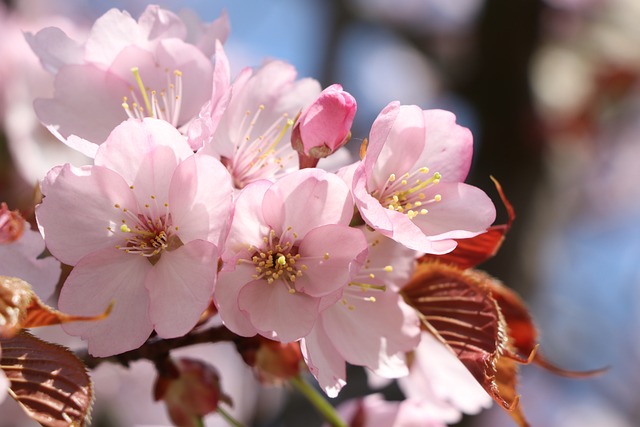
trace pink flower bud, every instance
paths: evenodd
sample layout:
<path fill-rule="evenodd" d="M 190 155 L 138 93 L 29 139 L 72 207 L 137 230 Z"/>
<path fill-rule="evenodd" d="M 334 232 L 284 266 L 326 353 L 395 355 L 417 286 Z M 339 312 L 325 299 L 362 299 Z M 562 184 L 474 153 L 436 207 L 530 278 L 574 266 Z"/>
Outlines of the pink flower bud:
<path fill-rule="evenodd" d="M 300 154 L 301 158 L 306 157 L 317 159 L 327 157 L 347 142 L 350 136 L 350 130 L 357 108 L 355 98 L 347 92 L 342 90 L 342 86 L 337 83 L 323 90 L 315 101 L 302 112 L 297 120 L 292 133 L 292 146 Z"/>
<path fill-rule="evenodd" d="M 183 427 L 196 427 L 200 425 L 202 417 L 217 410 L 220 400 L 230 405 L 232 400 L 220 390 L 219 378 L 216 368 L 204 362 L 192 359 L 183 358 L 174 362 L 167 360 L 156 382 L 154 388 L 154 396 L 156 400 L 164 399 L 171 419 L 176 426 Z"/>
<path fill-rule="evenodd" d="M 18 211 L 9 211 L 6 203 L 2 202 L 0 205 L 0 243 L 9 243 L 17 241 L 23 234 L 25 226 L 25 220 L 23 219 Z"/>

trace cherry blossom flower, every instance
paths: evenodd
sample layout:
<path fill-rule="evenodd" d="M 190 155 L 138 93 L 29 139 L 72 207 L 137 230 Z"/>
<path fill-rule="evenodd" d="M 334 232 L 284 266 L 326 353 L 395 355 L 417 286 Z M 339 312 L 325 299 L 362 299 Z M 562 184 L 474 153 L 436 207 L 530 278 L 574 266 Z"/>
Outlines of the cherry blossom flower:
<path fill-rule="evenodd" d="M 471 414 L 477 414 L 484 408 L 490 407 L 493 400 L 451 350 L 435 339 L 430 333 L 424 332 L 419 345 L 416 350 L 411 364 L 408 376 L 399 378 L 398 382 L 401 389 L 408 398 L 415 399 L 424 402 L 424 411 L 447 423 L 455 423 L 461 420 L 462 413 Z"/>
<path fill-rule="evenodd" d="M 422 110 L 416 106 L 402 106 L 397 102 L 391 102 L 380 114 L 373 124 L 366 154 L 353 173 L 353 191 L 356 204 L 362 217 L 369 226 L 412 249 L 427 253 L 440 254 L 450 252 L 456 245 L 455 239 L 472 237 L 485 231 L 495 218 L 495 206 L 481 189 L 463 183 L 469 170 L 472 154 L 472 137 L 469 130 L 456 124 L 453 113 L 440 110 Z"/>
<path fill-rule="evenodd" d="M 344 287 L 352 280 L 364 261 L 367 250 L 366 240 L 361 231 L 348 226 L 353 213 L 353 203 L 348 188 L 340 178 L 318 169 L 304 169 L 285 176 L 274 183 L 264 180 L 249 185 L 238 195 L 232 224 L 223 258 L 224 264 L 214 298 L 223 321 L 229 329 L 242 336 L 251 336 L 258 333 L 268 338 L 284 342 L 291 342 L 300 339 L 309 333 L 322 309 L 340 298 Z"/>
<path fill-rule="evenodd" d="M 175 127 L 181 127 L 195 117 L 208 99 L 212 85 L 213 64 L 210 59 L 214 52 L 216 39 L 225 40 L 229 30 L 226 14 L 206 27 L 190 29 L 181 18 L 169 11 L 153 5 L 147 7 L 136 22 L 128 13 L 112 9 L 95 22 L 85 43 L 80 43 L 69 38 L 60 30 L 54 27 L 44 29 L 35 34 L 27 34 L 27 39 L 45 67 L 55 75 L 55 93 L 53 98 L 37 99 L 34 105 L 38 116 L 52 131 L 60 134 L 67 144 L 91 157 L 95 155 L 96 145 L 104 141 L 113 128 L 128 117 L 152 117 L 166 120 Z M 77 138 L 67 139 L 72 134 Z"/>
<path fill-rule="evenodd" d="M 77 168 L 67 164 L 53 169 L 43 181 L 44 202 L 35 210 L 39 225 L 49 249 L 58 259 L 75 267 L 61 289 L 59 308 L 70 313 L 96 313 L 115 302 L 111 316 L 100 322 L 69 324 L 64 327 L 69 333 L 87 338 L 92 354 L 101 356 L 114 354 L 141 346 L 154 328 L 160 337 L 167 338 L 184 335 L 194 326 L 210 301 L 216 278 L 218 253 L 226 235 L 231 212 L 232 190 L 228 171 L 212 156 L 194 154 L 182 135 L 172 125 L 160 120 L 147 118 L 142 121 L 131 119 L 118 126 L 98 150 L 94 165 Z M 217 189 L 211 192 L 211 183 L 215 183 Z"/>
<path fill-rule="evenodd" d="M 70 162 L 77 165 L 88 163 L 89 159 L 61 143 L 42 126 L 33 109 L 33 100 L 37 97 L 53 96 L 53 76 L 43 69 L 37 58 L 29 48 L 24 36 L 24 31 L 41 28 L 45 26 L 56 26 L 75 36 L 85 34 L 86 30 L 77 21 L 73 22 L 60 16 L 46 16 L 38 17 L 38 8 L 32 7 L 16 10 L 5 11 L 4 7 L 0 4 L 0 51 L 2 55 L 0 66 L 0 125 L 6 137 L 7 146 L 17 171 L 29 185 L 33 185 L 45 176 L 50 168 L 64 162 Z"/>
<path fill-rule="evenodd" d="M 426 403 L 417 399 L 407 399 L 403 401 L 386 401 L 381 394 L 372 394 L 362 398 L 349 400 L 342 404 L 338 408 L 339 412 L 344 419 L 346 419 L 350 427 L 446 427 L 445 423 L 438 419 L 433 417 L 425 408 Z"/>
<path fill-rule="evenodd" d="M 28 223 L 15 211 L 9 211 L 6 204 L 2 203 L 0 207 L 0 275 L 19 278 L 30 284 L 37 295 L 43 300 L 47 300 L 54 292 L 59 279 L 61 270 L 59 261 L 52 257 L 39 258 L 45 249 L 45 243 L 38 231 L 31 230 Z"/>
<path fill-rule="evenodd" d="M 294 67 L 281 61 L 270 61 L 256 71 L 246 68 L 239 74 L 231 86 L 231 96 L 220 110 L 216 108 L 214 118 L 218 122 L 210 140 L 205 142 L 202 151 L 220 158 L 230 171 L 236 188 L 242 188 L 251 182 L 263 179 L 271 179 L 297 168 L 297 154 L 290 145 L 292 121 L 300 111 L 314 100 L 320 92 L 320 85 L 316 80 L 308 78 L 296 80 L 297 73 Z M 224 79 L 216 80 L 220 88 L 211 101 L 211 105 L 220 105 Z"/>
<path fill-rule="evenodd" d="M 335 397 L 346 382 L 346 362 L 367 367 L 386 377 L 395 378 L 409 374 L 404 359 L 404 353 L 411 351 L 418 345 L 420 338 L 420 322 L 414 310 L 406 304 L 397 292 L 398 288 L 408 280 L 414 269 L 415 252 L 375 232 L 365 231 L 369 246 L 368 257 L 364 266 L 345 289 L 342 298 L 322 312 L 311 333 L 302 340 L 301 344 L 307 365 L 329 397 Z"/>

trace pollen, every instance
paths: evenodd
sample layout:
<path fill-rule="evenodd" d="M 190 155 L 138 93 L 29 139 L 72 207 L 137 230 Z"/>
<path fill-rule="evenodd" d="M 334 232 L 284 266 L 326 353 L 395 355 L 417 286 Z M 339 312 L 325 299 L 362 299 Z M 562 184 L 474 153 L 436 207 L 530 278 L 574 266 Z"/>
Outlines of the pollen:
<path fill-rule="evenodd" d="M 432 187 L 438 184 L 442 177 L 438 171 L 429 176 L 430 170 L 425 165 L 410 173 L 405 173 L 399 181 L 394 173 L 390 174 L 383 186 L 370 193 L 378 199 L 383 206 L 392 211 L 404 214 L 411 220 L 419 216 L 428 214 L 428 209 L 423 206 L 436 202 L 440 202 L 443 198 L 439 193 L 429 199 L 425 193 Z"/>

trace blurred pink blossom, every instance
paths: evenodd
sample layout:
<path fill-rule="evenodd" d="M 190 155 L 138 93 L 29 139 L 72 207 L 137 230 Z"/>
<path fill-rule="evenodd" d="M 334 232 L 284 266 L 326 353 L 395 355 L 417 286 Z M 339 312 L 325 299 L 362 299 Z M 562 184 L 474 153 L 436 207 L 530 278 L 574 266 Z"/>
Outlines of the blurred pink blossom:
<path fill-rule="evenodd" d="M 30 284 L 37 295 L 45 302 L 54 292 L 59 279 L 61 270 L 59 261 L 52 257 L 40 258 L 45 249 L 45 243 L 38 231 L 31 230 L 29 224 L 16 212 L 9 211 L 4 202 L 0 206 L 0 275 L 19 278 Z"/>

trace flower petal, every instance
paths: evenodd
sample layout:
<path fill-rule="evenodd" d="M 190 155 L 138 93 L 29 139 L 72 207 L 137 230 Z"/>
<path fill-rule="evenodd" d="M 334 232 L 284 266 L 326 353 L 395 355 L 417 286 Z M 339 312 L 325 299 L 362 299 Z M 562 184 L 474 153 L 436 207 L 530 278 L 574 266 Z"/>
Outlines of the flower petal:
<path fill-rule="evenodd" d="M 63 328 L 71 335 L 79 335 L 84 339 L 88 339 L 89 351 L 93 355 L 102 357 L 120 353 L 136 348 L 143 344 L 149 336 L 153 327 L 148 315 L 149 299 L 144 284 L 145 277 L 153 266 L 143 257 L 129 254 L 113 248 L 107 248 L 90 254 L 80 260 L 69 276 L 62 288 L 59 301 L 59 309 L 70 314 L 92 316 L 103 312 L 113 302 L 113 308 L 109 316 L 103 320 L 91 322 L 79 322 L 64 324 Z"/>
<path fill-rule="evenodd" d="M 247 254 L 247 248 L 251 246 L 260 247 L 263 245 L 263 238 L 268 235 L 269 229 L 265 224 L 262 214 L 262 207 L 264 195 L 267 190 L 272 184 L 270 181 L 262 180 L 250 184 L 241 190 L 236 200 L 231 229 L 225 245 L 225 253 L 222 258 L 226 261 L 239 254 L 246 259 L 253 254 Z"/>
<path fill-rule="evenodd" d="M 311 168 L 293 172 L 281 178 L 266 192 L 263 204 L 263 213 L 266 223 L 272 227 L 278 236 L 289 227 L 302 239 L 307 232 L 317 226 L 328 224 L 348 224 L 353 214 L 353 202 L 348 188 L 344 182 L 336 176 L 319 169 Z"/>
<path fill-rule="evenodd" d="M 58 132 L 65 138 L 72 134 L 97 144 L 104 142 L 113 128 L 127 118 L 119 97 L 129 93 L 129 86 L 125 81 L 110 73 L 89 64 L 87 65 L 68 65 L 60 69 L 54 81 L 54 98 L 50 99 L 39 98 L 34 101 L 34 108 L 39 119 L 46 125 L 51 125 L 57 128 Z"/>
<path fill-rule="evenodd" d="M 100 146 L 95 158 L 95 164 L 107 167 L 119 173 L 130 186 L 134 184 L 139 173 L 141 163 L 144 161 L 146 154 L 152 151 L 159 146 L 166 146 L 171 148 L 178 160 L 183 160 L 192 155 L 193 153 L 181 134 L 173 126 L 162 120 L 147 118 L 143 120 L 130 119 L 113 129 L 105 143 Z"/>
<path fill-rule="evenodd" d="M 104 67 L 108 67 L 113 62 L 120 51 L 129 45 L 134 44 L 145 44 L 145 35 L 136 21 L 125 11 L 120 11 L 114 8 L 109 10 L 95 21 L 85 46 L 85 61 L 92 63 L 99 64 Z"/>
<path fill-rule="evenodd" d="M 419 215 L 412 220 L 421 229 L 423 233 L 430 236 L 434 240 L 452 239 L 473 237 L 485 231 L 494 222 L 496 215 L 495 206 L 489 197 L 479 188 L 464 183 L 442 182 L 432 188 L 432 192 L 440 194 L 442 198 L 440 202 L 432 203 L 428 206 L 429 212 L 425 215 Z M 431 194 L 425 193 L 428 199 Z"/>
<path fill-rule="evenodd" d="M 299 249 L 300 258 L 298 263 L 307 267 L 303 274 L 295 282 L 297 290 L 315 297 L 323 297 L 345 286 L 358 272 L 366 259 L 368 245 L 365 237 L 361 230 L 344 225 L 329 225 L 314 228 L 306 235 L 300 244 Z"/>
<path fill-rule="evenodd" d="M 300 292 L 290 293 L 284 284 L 279 280 L 269 285 L 265 280 L 256 280 L 245 285 L 240 291 L 238 298 L 238 305 L 262 336 L 284 342 L 293 342 L 308 334 L 316 321 L 320 299 L 310 297 Z"/>
<path fill-rule="evenodd" d="M 155 329 L 161 338 L 171 338 L 184 335 L 195 326 L 204 310 L 208 307 L 213 293 L 217 272 L 218 250 L 214 244 L 201 240 L 194 240 L 172 251 L 163 252 L 160 259 L 149 272 L 145 280 L 145 285 L 150 297 L 149 315 Z"/>
<path fill-rule="evenodd" d="M 62 30 L 56 27 L 47 27 L 37 32 L 35 35 L 29 32 L 25 33 L 25 38 L 32 50 L 39 58 L 41 63 L 45 69 L 53 74 L 57 73 L 59 69 L 68 64 L 79 64 L 83 62 L 83 49 L 81 45 L 67 36 Z"/>
<path fill-rule="evenodd" d="M 254 266 L 247 264 L 240 264 L 232 271 L 226 271 L 224 270 L 219 273 L 218 282 L 214 291 L 214 300 L 221 318 L 226 327 L 238 335 L 248 337 L 256 335 L 258 331 L 252 324 L 247 316 L 239 309 L 238 296 L 242 287 L 253 281 L 252 276 L 255 272 Z"/>
<path fill-rule="evenodd" d="M 222 248 L 229 226 L 232 210 L 233 189 L 230 176 L 226 168 L 216 159 L 210 156 L 202 154 L 196 154 L 183 161 L 176 169 L 171 180 L 169 191 L 169 204 L 173 225 L 178 228 L 177 234 L 184 243 L 197 239 L 203 239 L 209 241 Z M 216 186 L 212 192 L 212 184 Z"/>
<path fill-rule="evenodd" d="M 336 397 L 344 385 L 346 385 L 346 365 L 345 360 L 334 346 L 331 340 L 321 326 L 317 326 L 306 336 L 301 341 L 301 348 L 305 361 L 311 372 L 318 381 L 321 387 L 330 398 Z"/>
<path fill-rule="evenodd" d="M 137 205 L 126 182 L 116 173 L 106 168 L 98 166 L 86 166 L 78 169 L 68 164 L 51 170 L 42 183 L 42 191 L 45 196 L 44 201 L 35 209 L 38 223 L 48 248 L 52 254 L 65 264 L 74 265 L 86 254 L 105 248 L 112 248 L 125 242 L 116 229 L 122 223 L 122 210 L 114 208 L 116 204 L 124 207 Z"/>

